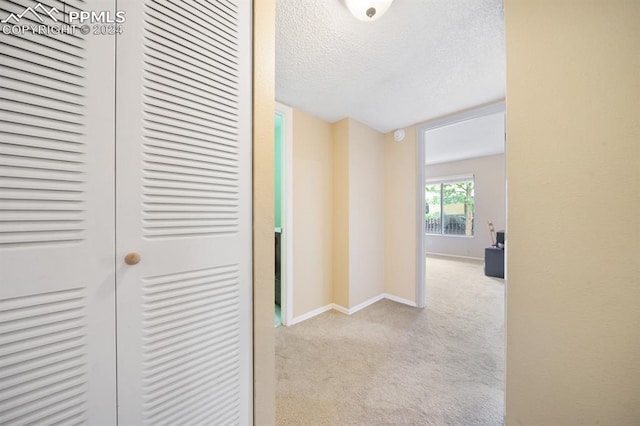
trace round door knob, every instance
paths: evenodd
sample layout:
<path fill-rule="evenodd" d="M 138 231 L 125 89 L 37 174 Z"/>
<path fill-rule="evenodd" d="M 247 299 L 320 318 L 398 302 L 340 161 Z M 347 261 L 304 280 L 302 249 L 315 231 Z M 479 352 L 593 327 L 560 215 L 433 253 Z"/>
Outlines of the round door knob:
<path fill-rule="evenodd" d="M 141 259 L 141 255 L 135 252 L 130 252 L 132 253 L 128 253 L 125 257 L 124 260 L 127 265 L 135 265 L 139 263 Z"/>

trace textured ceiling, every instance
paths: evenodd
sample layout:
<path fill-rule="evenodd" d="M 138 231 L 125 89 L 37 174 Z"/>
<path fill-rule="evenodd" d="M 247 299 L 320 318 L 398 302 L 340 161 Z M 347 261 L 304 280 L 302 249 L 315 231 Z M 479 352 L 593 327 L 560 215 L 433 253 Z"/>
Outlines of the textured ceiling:
<path fill-rule="evenodd" d="M 395 0 L 386 14 L 374 22 L 357 21 L 349 12 L 342 0 L 277 0 L 276 37 L 276 100 L 307 112 L 331 123 L 346 117 L 351 117 L 383 133 L 504 98 L 505 70 L 503 5 L 501 0 Z"/>

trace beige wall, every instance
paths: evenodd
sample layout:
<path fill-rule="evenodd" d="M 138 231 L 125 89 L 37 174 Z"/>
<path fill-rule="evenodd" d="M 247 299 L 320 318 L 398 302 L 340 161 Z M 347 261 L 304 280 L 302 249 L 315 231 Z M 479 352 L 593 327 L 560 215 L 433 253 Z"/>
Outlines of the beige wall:
<path fill-rule="evenodd" d="M 350 159 L 349 154 L 349 120 L 345 119 L 332 125 L 333 167 L 333 177 L 332 181 L 333 191 L 333 210 L 332 214 L 333 224 L 333 302 L 344 307 L 349 307 L 349 266 L 350 262 L 349 253 L 349 166 Z"/>
<path fill-rule="evenodd" d="M 333 163 L 333 149 L 331 141 L 331 125 L 326 122 L 299 110 L 293 109 L 293 197 L 293 220 L 294 252 L 293 279 L 294 317 L 301 315 L 325 306 L 333 302 L 332 252 L 333 190 L 332 185 Z"/>
<path fill-rule="evenodd" d="M 294 108 L 293 125 L 293 164 L 294 274 L 293 286 L 294 304 L 294 318 L 334 303 L 348 309 L 384 293 L 384 139 L 383 135 L 351 119 L 345 119 L 332 125 Z"/>
<path fill-rule="evenodd" d="M 416 126 L 405 129 L 405 139 L 400 142 L 395 142 L 392 133 L 386 134 L 384 138 L 384 258 L 385 271 L 384 276 L 385 293 L 415 302 L 416 298 L 416 194 Z"/>
<path fill-rule="evenodd" d="M 349 222 L 349 305 L 344 307 L 351 308 L 369 300 L 384 293 L 384 135 L 352 119 L 349 119 L 349 206 L 348 210 Z"/>
<path fill-rule="evenodd" d="M 636 222 L 640 200 L 639 127 L 640 57 L 640 7 L 637 1 L 551 0 L 505 0 L 507 63 L 507 159 L 509 242 L 507 254 L 508 282 L 506 423 L 512 424 L 637 424 L 640 417 L 640 332 L 640 281 L 640 236 Z M 273 0 L 255 4 L 256 20 L 256 104 L 254 206 L 257 210 L 254 233 L 255 361 L 256 424 L 273 424 L 273 331 L 272 325 L 273 273 L 272 161 L 273 111 Z M 403 263 L 403 247 L 409 264 L 416 243 L 408 229 L 399 233 L 396 220 L 415 210 L 415 200 L 402 211 L 389 212 L 394 200 L 411 203 L 409 195 L 394 191 L 391 172 L 404 182 L 414 182 L 408 193 L 415 194 L 415 152 L 415 142 L 391 147 L 389 135 L 385 136 L 385 291 L 411 300 L 416 287 L 408 272 L 416 269 Z M 551 207 L 554 219 L 540 226 L 541 205 Z M 613 230 L 600 224 L 615 217 L 615 226 Z"/>
<path fill-rule="evenodd" d="M 275 0 L 262 0 L 254 3 L 254 90 L 253 185 L 253 205 L 254 211 L 253 234 L 253 268 L 254 342 L 254 425 L 275 425 L 275 345 L 273 319 L 274 315 L 274 243 L 273 239 L 274 209 L 274 123 L 275 105 L 274 98 L 275 18 Z"/>
<path fill-rule="evenodd" d="M 571 0 L 506 0 L 507 116 L 508 243 L 507 248 L 507 363 L 506 406 L 507 424 L 598 424 L 623 425 L 640 424 L 640 206 L 640 3 L 636 0 L 581 1 Z"/>
<path fill-rule="evenodd" d="M 426 179 L 462 175 L 475 175 L 475 210 L 474 214 L 475 232 L 473 237 L 443 236 L 426 235 L 425 240 L 425 248 L 428 253 L 434 253 L 468 257 L 484 258 L 484 248 L 491 246 L 491 239 L 487 226 L 487 221 L 491 219 L 496 230 L 504 230 L 506 225 L 505 218 L 506 209 L 505 156 L 502 154 L 426 166 L 425 175 Z"/>

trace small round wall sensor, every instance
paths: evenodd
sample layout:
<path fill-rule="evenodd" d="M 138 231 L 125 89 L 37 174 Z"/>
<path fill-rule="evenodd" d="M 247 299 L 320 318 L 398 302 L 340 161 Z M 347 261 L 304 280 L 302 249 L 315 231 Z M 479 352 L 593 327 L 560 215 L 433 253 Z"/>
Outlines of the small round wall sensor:
<path fill-rule="evenodd" d="M 393 137 L 394 135 L 394 140 L 397 142 L 399 142 L 403 140 L 405 136 L 405 132 L 403 129 L 399 129 L 395 131 Z"/>

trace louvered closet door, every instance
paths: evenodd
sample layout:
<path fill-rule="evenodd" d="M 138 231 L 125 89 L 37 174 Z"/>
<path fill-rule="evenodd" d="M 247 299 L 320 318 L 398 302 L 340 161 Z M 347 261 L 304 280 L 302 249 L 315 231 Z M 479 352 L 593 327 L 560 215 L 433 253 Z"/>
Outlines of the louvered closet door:
<path fill-rule="evenodd" d="M 0 35 L 0 424 L 113 424 L 115 417 L 114 249 L 114 95 L 114 38 L 89 35 Z M 12 13 L 19 14 L 35 2 L 1 0 L 0 21 Z M 82 8 L 85 2 L 68 1 L 66 6 L 59 1 L 42 0 L 42 6 L 59 8 L 58 19 L 73 5 Z M 113 10 L 113 1 L 91 1 L 91 8 Z M 33 14 L 25 14 L 20 20 L 20 24 L 41 24 Z M 45 25 L 55 24 L 38 9 Z"/>
<path fill-rule="evenodd" d="M 117 40 L 117 197 L 118 413 L 120 425 L 183 425 L 250 424 L 252 420 L 251 272 L 251 126 L 250 1 L 159 0 L 127 2 L 126 31 Z M 128 252 L 138 252 L 142 260 L 136 265 L 127 265 L 122 261 Z"/>

